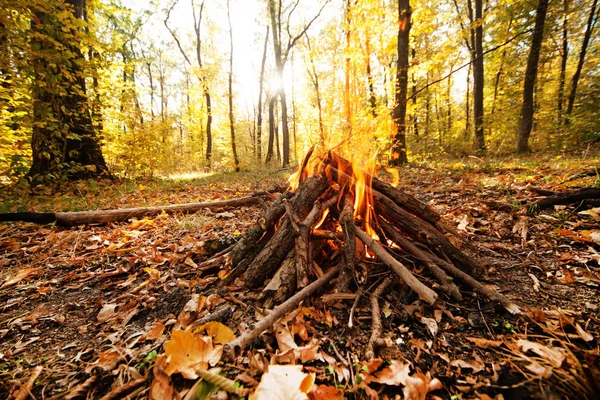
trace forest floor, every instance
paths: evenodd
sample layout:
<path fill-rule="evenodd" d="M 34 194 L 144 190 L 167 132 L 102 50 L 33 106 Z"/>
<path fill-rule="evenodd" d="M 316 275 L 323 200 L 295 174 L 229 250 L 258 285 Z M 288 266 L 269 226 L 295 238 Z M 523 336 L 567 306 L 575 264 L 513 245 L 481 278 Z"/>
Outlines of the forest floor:
<path fill-rule="evenodd" d="M 600 209 L 582 212 L 569 205 L 538 211 L 526 206 L 540 196 L 532 188 L 560 191 L 579 186 L 600 187 L 600 175 L 568 179 L 600 165 L 599 154 L 582 159 L 565 156 L 518 158 L 498 160 L 472 158 L 406 167 L 400 171 L 399 186 L 433 206 L 472 243 L 486 272 L 480 279 L 520 305 L 525 313 L 514 316 L 467 291 L 460 305 L 442 296 L 434 308 L 408 295 L 401 286 L 389 291 L 382 299 L 383 334 L 393 345 L 380 351 L 379 359 L 368 361 L 363 353 L 372 328 L 368 294 L 357 306 L 352 329 L 347 324 L 354 297 L 316 296 L 288 316 L 275 332 L 263 333 L 248 353 L 231 363 L 219 362 L 222 374 L 250 388 L 256 386 L 268 364 L 303 364 L 303 372 L 317 376 L 309 398 L 391 398 L 403 392 L 410 398 L 424 398 L 427 388 L 415 395 L 415 381 L 430 383 L 429 398 L 450 399 L 593 398 L 600 393 Z M 213 289 L 221 265 L 205 268 L 197 266 L 261 218 L 262 208 L 251 206 L 212 212 L 208 210 L 191 215 L 164 215 L 125 222 L 67 228 L 20 223 L 0 224 L 0 398 L 26 398 L 28 389 L 35 399 L 112 398 L 145 398 L 155 384 L 154 398 L 176 398 L 175 390 L 183 395 L 195 382 L 175 373 L 169 378 L 156 364 L 167 344 L 177 342 L 170 332 L 194 319 L 209 321 L 213 310 L 228 304 L 230 311 L 217 319 L 237 335 L 265 314 L 256 302 L 260 290 L 252 291 L 234 285 L 225 292 Z M 25 187 L 3 188 L 0 211 L 69 211 L 161 205 L 235 198 L 284 183 L 289 171 L 274 174 L 249 172 L 216 175 L 187 180 L 74 183 L 58 191 L 40 188 L 34 197 Z M 291 394 L 282 379 L 269 390 Z M 507 204 L 503 211 L 492 209 L 490 201 Z"/>

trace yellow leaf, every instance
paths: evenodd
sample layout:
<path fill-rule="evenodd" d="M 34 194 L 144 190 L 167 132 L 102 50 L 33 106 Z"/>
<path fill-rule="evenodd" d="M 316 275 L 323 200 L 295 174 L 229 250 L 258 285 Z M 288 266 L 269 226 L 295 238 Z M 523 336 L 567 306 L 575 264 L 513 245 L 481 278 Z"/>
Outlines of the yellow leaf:
<path fill-rule="evenodd" d="M 149 267 L 145 267 L 147 268 L 144 268 L 144 271 L 148 273 L 152 281 L 153 280 L 158 280 L 160 277 L 160 271 L 157 270 L 157 269 Z"/>
<path fill-rule="evenodd" d="M 235 339 L 235 335 L 232 330 L 220 322 L 213 321 L 202 325 L 193 331 L 195 334 L 199 334 L 209 336 L 211 337 L 214 344 L 224 344 L 229 342 Z"/>
<path fill-rule="evenodd" d="M 170 340 L 165 343 L 164 347 L 167 358 L 167 366 L 165 370 L 169 376 L 175 373 L 181 373 L 184 378 L 189 379 L 197 379 L 196 368 L 208 369 L 209 364 L 213 366 L 220 361 L 223 349 L 222 346 L 213 347 L 212 340 L 210 337 L 196 337 L 192 332 L 179 330 L 172 333 Z"/>

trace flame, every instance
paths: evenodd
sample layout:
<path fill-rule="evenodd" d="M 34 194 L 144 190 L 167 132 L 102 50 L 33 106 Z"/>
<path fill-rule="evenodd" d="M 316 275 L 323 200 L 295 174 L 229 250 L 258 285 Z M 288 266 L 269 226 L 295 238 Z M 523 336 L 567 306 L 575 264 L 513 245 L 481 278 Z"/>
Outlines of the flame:
<path fill-rule="evenodd" d="M 365 167 L 355 168 L 351 162 L 331 151 L 312 157 L 313 149 L 312 147 L 305 157 L 300 167 L 288 180 L 291 191 L 296 191 L 301 183 L 308 178 L 317 175 L 325 176 L 332 185 L 337 184 L 339 188 L 338 208 L 344 195 L 353 196 L 354 218 L 363 222 L 365 232 L 375 239 L 379 239 L 373 228 L 376 220 L 373 204 L 373 197 L 371 183 L 376 160 L 372 158 Z M 315 228 L 321 226 L 328 216 L 328 210 L 326 210 Z"/>

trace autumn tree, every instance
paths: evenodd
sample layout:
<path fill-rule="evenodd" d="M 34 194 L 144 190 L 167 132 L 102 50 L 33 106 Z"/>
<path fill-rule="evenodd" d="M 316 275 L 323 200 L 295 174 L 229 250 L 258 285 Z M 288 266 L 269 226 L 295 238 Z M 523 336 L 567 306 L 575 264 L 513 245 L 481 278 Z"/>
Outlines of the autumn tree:
<path fill-rule="evenodd" d="M 80 27 L 85 25 L 83 18 L 86 5 L 84 0 L 56 1 L 32 6 L 32 21 L 31 60 L 34 72 L 32 90 L 33 104 L 32 161 L 29 176 L 35 180 L 65 176 L 71 179 L 94 177 L 109 172 L 102 153 L 98 134 L 95 130 L 92 122 L 86 88 L 85 61 L 82 50 L 82 43 L 90 38 L 88 32 Z"/>
<path fill-rule="evenodd" d="M 409 41 L 411 25 L 411 9 L 409 0 L 398 0 L 398 6 L 399 26 L 397 40 L 397 67 L 396 78 L 395 101 L 394 108 L 392 113 L 396 131 L 393 139 L 390 164 L 396 166 L 404 164 L 408 161 L 406 147 L 406 132 L 407 128 L 406 121 L 408 82 L 409 54 Z"/>
<path fill-rule="evenodd" d="M 523 98 L 520 123 L 517 140 L 516 149 L 517 153 L 523 153 L 531 151 L 528 143 L 533 124 L 534 110 L 534 89 L 538 71 L 538 64 L 542 45 L 544 30 L 545 19 L 548 6 L 548 0 L 539 0 L 536 13 L 534 30 L 526 68 L 523 93 Z"/>

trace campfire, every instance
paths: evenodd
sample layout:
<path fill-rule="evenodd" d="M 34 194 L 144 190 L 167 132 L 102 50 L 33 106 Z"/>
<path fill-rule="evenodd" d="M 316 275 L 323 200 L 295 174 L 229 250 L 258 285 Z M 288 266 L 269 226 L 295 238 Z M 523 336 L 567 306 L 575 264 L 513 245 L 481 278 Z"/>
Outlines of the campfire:
<path fill-rule="evenodd" d="M 279 303 L 267 317 L 228 345 L 237 353 L 244 348 L 260 333 L 288 311 L 335 279 L 332 289 L 334 295 L 366 290 L 371 293 L 372 335 L 366 353 L 372 356 L 376 347 L 383 344 L 379 336 L 381 327 L 378 299 L 390 285 L 403 286 L 431 305 L 435 304 L 440 296 L 445 296 L 458 303 L 462 298 L 458 282 L 514 313 L 520 313 L 518 306 L 500 294 L 482 284 L 473 277 L 481 273 L 482 267 L 464 250 L 470 245 L 430 207 L 418 199 L 364 171 L 355 169 L 351 162 L 330 151 L 314 157 L 312 148 L 305 157 L 297 172 L 290 177 L 290 188 L 268 207 L 263 218 L 247 230 L 230 253 L 222 285 L 226 287 L 240 278 L 245 286 L 255 288 L 267 283 L 262 292 L 261 299 L 266 308 Z M 351 312 L 349 326 L 353 325 Z"/>

